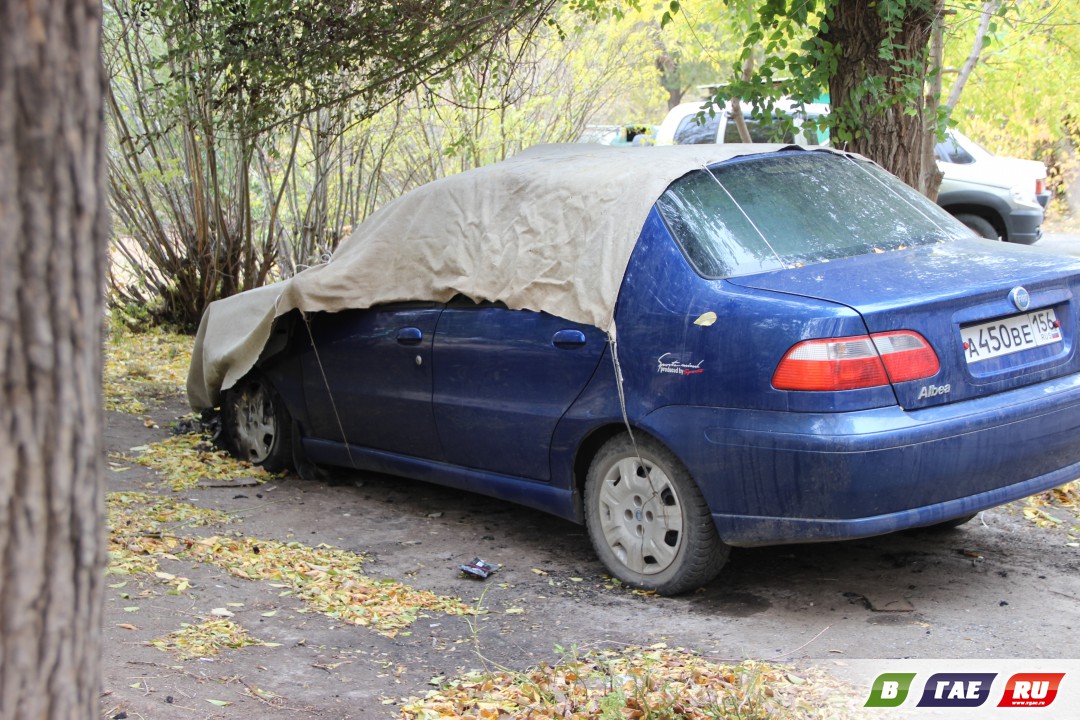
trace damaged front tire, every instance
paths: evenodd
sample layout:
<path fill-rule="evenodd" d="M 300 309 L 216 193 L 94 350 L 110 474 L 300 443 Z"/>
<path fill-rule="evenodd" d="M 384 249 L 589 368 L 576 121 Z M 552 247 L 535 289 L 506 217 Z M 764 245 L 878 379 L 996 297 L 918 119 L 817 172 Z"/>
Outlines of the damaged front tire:
<path fill-rule="evenodd" d="M 292 438 L 293 430 L 292 420 L 280 397 L 268 380 L 257 373 L 251 373 L 226 392 L 222 405 L 223 430 L 227 447 L 237 457 L 272 472 L 285 470 L 292 466 L 293 448 Z"/>

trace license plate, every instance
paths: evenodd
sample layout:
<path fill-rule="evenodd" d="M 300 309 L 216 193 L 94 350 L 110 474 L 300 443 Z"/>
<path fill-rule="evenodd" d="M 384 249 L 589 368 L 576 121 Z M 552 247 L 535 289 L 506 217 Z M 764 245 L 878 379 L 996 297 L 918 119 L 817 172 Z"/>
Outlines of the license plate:
<path fill-rule="evenodd" d="M 974 324 L 960 327 L 967 363 L 974 363 L 1005 355 L 1060 342 L 1062 338 L 1060 326 L 1053 309 L 1048 308 L 1037 311 L 1002 318 L 986 323 Z"/>

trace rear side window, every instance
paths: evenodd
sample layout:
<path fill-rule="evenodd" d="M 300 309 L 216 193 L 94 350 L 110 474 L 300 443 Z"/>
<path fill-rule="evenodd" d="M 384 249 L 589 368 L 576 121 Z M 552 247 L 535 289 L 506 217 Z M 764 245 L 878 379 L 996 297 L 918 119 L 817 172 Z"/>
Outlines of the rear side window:
<path fill-rule="evenodd" d="M 704 125 L 697 122 L 698 114 L 696 113 L 683 118 L 675 132 L 673 140 L 677 144 L 715 144 L 722 113 L 717 112 L 710 118 L 706 113 Z"/>
<path fill-rule="evenodd" d="M 755 119 L 748 115 L 744 117 L 750 137 L 752 143 L 794 143 L 794 134 L 792 129 L 782 127 L 782 120 L 778 118 L 772 126 L 765 126 Z M 738 127 L 733 117 L 729 116 L 725 127 L 724 138 L 724 143 L 738 143 L 742 142 L 738 132 Z"/>
<path fill-rule="evenodd" d="M 935 147 L 935 154 L 938 159 L 944 162 L 956 164 L 969 164 L 975 162 L 975 158 L 966 150 L 962 147 L 951 137 L 947 137 L 944 141 L 937 143 Z"/>
<path fill-rule="evenodd" d="M 655 205 L 698 273 L 710 278 L 722 278 L 792 267 L 964 237 L 969 231 L 930 201 L 873 164 L 831 153 L 792 151 L 735 160 L 690 173 L 671 184 Z"/>

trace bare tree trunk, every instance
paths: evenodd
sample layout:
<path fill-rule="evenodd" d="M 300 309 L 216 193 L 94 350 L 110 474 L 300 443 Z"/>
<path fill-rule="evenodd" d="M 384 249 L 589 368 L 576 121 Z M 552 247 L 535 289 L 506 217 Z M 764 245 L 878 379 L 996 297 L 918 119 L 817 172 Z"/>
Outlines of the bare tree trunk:
<path fill-rule="evenodd" d="M 844 49 L 836 70 L 832 76 L 829 89 L 833 108 L 842 108 L 856 121 L 850 129 L 853 135 L 846 147 L 874 160 L 913 187 L 921 187 L 923 176 L 923 139 L 926 128 L 922 103 L 926 53 L 934 20 L 940 16 L 943 0 L 928 0 L 910 3 L 898 33 L 891 40 L 893 58 L 883 58 L 880 49 L 888 38 L 886 25 L 875 11 L 868 10 L 865 0 L 838 0 L 832 21 L 824 38 Z M 860 95 L 866 78 L 876 78 L 882 93 L 878 98 Z M 916 108 L 889 99 L 906 95 L 918 98 Z M 898 72 L 893 68 L 906 66 L 906 71 Z"/>
<path fill-rule="evenodd" d="M 971 52 L 961 68 L 958 76 L 953 85 L 945 105 L 950 114 L 955 108 L 964 87 L 980 58 L 991 20 L 1001 7 L 1002 0 L 985 0 L 981 13 L 978 27 Z"/>
<path fill-rule="evenodd" d="M 923 166 L 921 182 L 916 188 L 930 199 L 936 201 L 943 175 L 936 162 L 935 152 L 942 85 L 942 79 L 944 44 L 944 17 L 940 14 L 933 24 L 930 43 L 929 64 L 929 74 L 924 102 L 923 120 L 925 125 L 922 142 Z"/>
<path fill-rule="evenodd" d="M 730 102 L 732 119 L 734 120 L 740 139 L 741 143 L 751 143 L 752 139 L 749 132 L 742 109 L 742 102 L 737 98 L 733 98 Z M 748 82 L 753 73 L 754 63 L 754 58 L 751 56 L 746 59 L 743 65 L 741 76 L 742 82 Z"/>
<path fill-rule="evenodd" d="M 0 370 L 4 379 L 0 391 L 0 719 L 91 718 L 99 715 L 101 622 L 104 560 L 103 449 L 100 418 L 102 293 L 107 227 L 105 207 L 103 109 L 104 76 L 100 62 L 101 4 L 95 0 L 21 0 L 0 3 Z"/>

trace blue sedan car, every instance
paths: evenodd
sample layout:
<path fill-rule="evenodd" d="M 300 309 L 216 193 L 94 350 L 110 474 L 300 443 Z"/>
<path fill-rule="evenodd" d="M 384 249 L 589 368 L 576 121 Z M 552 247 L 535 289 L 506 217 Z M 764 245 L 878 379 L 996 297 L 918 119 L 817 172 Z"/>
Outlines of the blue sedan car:
<path fill-rule="evenodd" d="M 953 218 L 866 159 L 834 152 L 771 145 L 716 149 L 554 150 L 511 160 L 510 175 L 492 169 L 454 181 L 466 187 L 388 208 L 395 221 L 373 217 L 374 234 L 355 238 L 357 249 L 386 245 L 391 259 L 347 265 L 354 245 L 338 250 L 336 280 L 278 292 L 255 315 L 264 328 L 246 362 L 236 362 L 231 311 L 212 309 L 201 330 L 189 384 L 193 407 L 221 404 L 227 438 L 238 455 L 272 469 L 323 464 L 390 473 L 491 495 L 585 524 L 598 556 L 612 575 L 633 586 L 676 595 L 714 579 L 734 547 L 866 537 L 919 526 L 959 524 L 978 512 L 1061 484 L 1080 476 L 1080 359 L 1076 351 L 1080 262 L 1029 248 L 977 239 Z M 365 301 L 336 301 L 385 274 L 407 289 Z M 631 225 L 624 256 L 592 247 Z M 588 311 L 614 277 L 609 316 Z M 427 275 L 450 279 L 416 291 L 409 282 Z M 547 233 L 537 214 L 549 213 L 561 230 Z M 553 201 L 535 175 L 564 192 Z"/>

